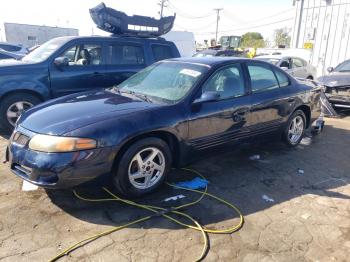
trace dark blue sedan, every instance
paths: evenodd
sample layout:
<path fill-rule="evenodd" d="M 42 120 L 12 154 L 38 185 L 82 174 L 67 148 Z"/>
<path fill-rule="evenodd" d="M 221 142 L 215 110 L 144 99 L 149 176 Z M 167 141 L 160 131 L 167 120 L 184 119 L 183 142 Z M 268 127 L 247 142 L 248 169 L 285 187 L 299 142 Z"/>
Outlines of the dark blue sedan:
<path fill-rule="evenodd" d="M 202 153 L 217 147 L 247 141 L 266 135 L 280 137 L 290 146 L 297 146 L 302 139 L 304 131 L 320 114 L 320 87 L 309 81 L 298 81 L 278 68 L 266 62 L 243 59 L 221 58 L 189 58 L 168 60 L 157 63 L 141 71 L 119 85 L 109 89 L 75 94 L 52 100 L 32 108 L 22 114 L 11 137 L 6 156 L 14 174 L 34 184 L 48 188 L 65 188 L 72 187 L 105 175 L 110 177 L 117 190 L 122 194 L 128 196 L 138 196 L 153 191 L 163 183 L 172 166 L 183 166 Z"/>

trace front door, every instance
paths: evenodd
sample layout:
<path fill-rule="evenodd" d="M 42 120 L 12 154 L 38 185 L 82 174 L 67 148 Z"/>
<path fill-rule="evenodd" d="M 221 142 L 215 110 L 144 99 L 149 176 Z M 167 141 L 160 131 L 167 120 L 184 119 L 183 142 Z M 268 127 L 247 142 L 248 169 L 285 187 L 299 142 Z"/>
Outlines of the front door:
<path fill-rule="evenodd" d="M 66 57 L 69 61 L 69 65 L 67 66 L 58 67 L 52 62 L 50 66 L 50 70 L 51 88 L 53 96 L 57 97 L 72 93 L 94 89 L 108 87 L 106 83 L 105 67 L 103 62 L 102 49 L 102 44 L 93 42 L 91 43 L 77 43 L 63 51 L 58 57 Z"/>
<path fill-rule="evenodd" d="M 192 107 L 192 110 L 189 121 L 189 141 L 193 148 L 198 150 L 205 149 L 234 141 L 240 138 L 248 137 L 248 133 L 250 106 L 250 98 L 247 91 L 242 65 L 239 63 L 235 63 L 217 70 L 203 85 L 198 96 L 206 92 L 218 92 L 220 96 L 219 100 L 210 102 L 203 103 L 198 106 Z"/>

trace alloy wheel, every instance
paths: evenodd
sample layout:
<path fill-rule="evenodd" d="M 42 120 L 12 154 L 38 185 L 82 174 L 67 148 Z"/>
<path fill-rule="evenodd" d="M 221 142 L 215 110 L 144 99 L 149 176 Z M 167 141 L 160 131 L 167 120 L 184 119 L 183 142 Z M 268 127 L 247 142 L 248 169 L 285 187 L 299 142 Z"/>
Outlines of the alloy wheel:
<path fill-rule="evenodd" d="M 136 188 L 141 189 L 147 189 L 151 187 L 157 183 L 161 178 L 164 174 L 166 164 L 164 154 L 158 149 L 154 147 L 149 147 L 144 149 L 143 149 L 137 153 L 132 159 L 129 165 L 128 171 L 128 175 L 130 183 Z"/>
<path fill-rule="evenodd" d="M 304 128 L 304 120 L 302 116 L 298 115 L 291 121 L 288 132 L 288 138 L 291 144 L 297 144 L 303 134 Z"/>
<path fill-rule="evenodd" d="M 8 122 L 13 126 L 15 126 L 15 124 L 20 115 L 26 110 L 32 107 L 33 105 L 33 104 L 27 101 L 18 101 L 9 106 L 9 107 L 7 110 L 6 114 Z"/>

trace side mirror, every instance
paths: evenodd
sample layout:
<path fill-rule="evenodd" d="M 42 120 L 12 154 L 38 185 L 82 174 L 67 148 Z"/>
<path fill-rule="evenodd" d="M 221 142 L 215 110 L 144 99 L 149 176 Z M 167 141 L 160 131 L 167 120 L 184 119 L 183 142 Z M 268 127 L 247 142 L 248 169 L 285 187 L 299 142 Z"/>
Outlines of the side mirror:
<path fill-rule="evenodd" d="M 201 104 L 206 102 L 210 102 L 219 100 L 220 96 L 221 95 L 217 92 L 213 91 L 207 91 L 202 94 L 201 97 L 193 101 L 193 104 Z"/>
<path fill-rule="evenodd" d="M 287 67 L 279 67 L 283 70 L 286 71 L 290 68 Z"/>
<path fill-rule="evenodd" d="M 58 57 L 54 59 L 54 60 L 55 67 L 56 65 L 59 69 L 60 68 L 64 67 L 69 66 L 69 59 L 66 57 Z"/>
<path fill-rule="evenodd" d="M 334 70 L 334 68 L 332 67 L 328 67 L 327 70 L 329 73 L 333 72 Z"/>

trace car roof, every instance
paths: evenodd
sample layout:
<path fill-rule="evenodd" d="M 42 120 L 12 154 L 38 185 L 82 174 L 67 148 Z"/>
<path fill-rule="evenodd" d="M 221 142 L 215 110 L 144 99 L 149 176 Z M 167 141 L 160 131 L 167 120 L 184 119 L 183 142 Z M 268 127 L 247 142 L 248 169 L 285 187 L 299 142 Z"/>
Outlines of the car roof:
<path fill-rule="evenodd" d="M 226 63 L 232 61 L 232 62 L 243 61 L 251 61 L 251 59 L 244 58 L 238 57 L 182 57 L 180 58 L 169 59 L 166 61 L 174 61 L 190 63 L 196 64 L 200 64 L 212 67 L 213 66 Z"/>
<path fill-rule="evenodd" d="M 172 43 L 171 41 L 167 41 L 167 40 L 161 37 L 148 38 L 144 37 L 127 36 L 123 35 L 117 35 L 101 36 L 95 35 L 97 36 L 68 36 L 56 37 L 63 40 L 67 40 L 67 41 L 75 39 L 92 40 L 96 39 L 97 40 L 117 40 L 115 39 L 124 40 L 129 40 L 134 41 L 145 42 L 149 41 L 154 42 Z"/>

